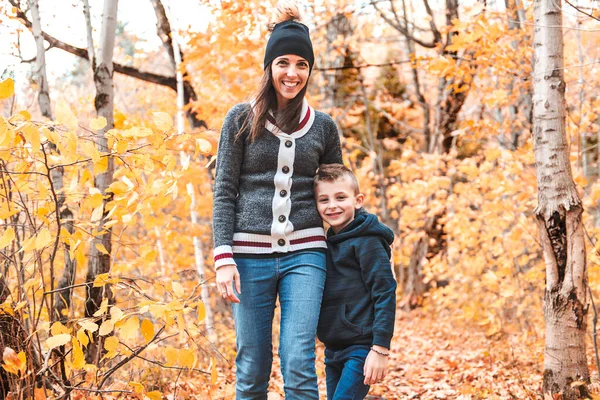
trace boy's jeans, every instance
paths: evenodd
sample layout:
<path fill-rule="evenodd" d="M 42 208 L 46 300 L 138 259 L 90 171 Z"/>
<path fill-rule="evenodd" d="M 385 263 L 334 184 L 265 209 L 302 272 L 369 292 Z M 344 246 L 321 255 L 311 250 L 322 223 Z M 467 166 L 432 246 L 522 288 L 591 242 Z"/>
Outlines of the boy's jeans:
<path fill-rule="evenodd" d="M 277 295 L 281 306 L 280 344 L 279 349 L 286 400 L 319 400 L 315 362 L 315 338 L 326 273 L 326 258 L 324 252 L 306 250 L 279 257 L 261 258 L 235 258 L 241 281 L 240 304 L 233 304 L 236 333 L 237 354 L 236 359 L 237 374 L 236 391 L 236 399 L 267 399 L 267 392 L 272 363 L 272 324 Z"/>
<path fill-rule="evenodd" d="M 370 387 L 364 384 L 364 364 L 371 347 L 366 345 L 353 345 L 338 351 L 325 348 L 325 355 L 326 375 L 327 397 L 328 400 L 359 400 L 364 399 L 368 392 Z"/>

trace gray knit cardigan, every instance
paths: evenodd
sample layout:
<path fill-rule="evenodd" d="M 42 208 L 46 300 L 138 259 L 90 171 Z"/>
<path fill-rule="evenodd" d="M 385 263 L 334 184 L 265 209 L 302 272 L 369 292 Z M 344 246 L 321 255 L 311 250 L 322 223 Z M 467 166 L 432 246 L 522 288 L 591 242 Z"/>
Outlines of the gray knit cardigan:
<path fill-rule="evenodd" d="M 222 126 L 217 157 L 213 211 L 214 259 L 216 268 L 234 263 L 233 254 L 255 254 L 286 253 L 304 249 L 326 248 L 326 240 L 321 219 L 317 211 L 313 193 L 313 178 L 319 164 L 342 163 L 340 140 L 335 124 L 329 115 L 313 110 L 304 99 L 299 127 L 294 133 L 284 133 L 274 125 L 270 117 L 261 136 L 252 141 L 244 136 L 235 139 L 251 107 L 248 103 L 238 104 L 229 111 Z"/>

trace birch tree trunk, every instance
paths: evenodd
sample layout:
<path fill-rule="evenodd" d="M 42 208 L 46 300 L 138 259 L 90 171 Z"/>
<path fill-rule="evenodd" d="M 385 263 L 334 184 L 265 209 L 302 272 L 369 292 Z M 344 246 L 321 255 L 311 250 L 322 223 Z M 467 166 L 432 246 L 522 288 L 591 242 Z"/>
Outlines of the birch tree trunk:
<path fill-rule="evenodd" d="M 44 39 L 42 33 L 38 2 L 37 0 L 29 0 L 29 7 L 31 11 L 32 19 L 32 30 L 36 44 L 36 77 L 39 89 L 38 102 L 40 109 L 42 115 L 49 119 L 53 119 L 49 92 L 49 88 L 46 69 Z M 70 246 L 64 243 L 64 257 L 65 263 L 62 277 L 58 283 L 57 289 L 63 289 L 55 293 L 54 302 L 54 313 L 53 320 L 58 319 L 65 323 L 67 319 L 67 313 L 71 303 L 72 287 L 74 281 L 76 266 L 75 262 L 69 255 Z M 73 213 L 65 204 L 65 196 L 63 191 L 64 185 L 64 169 L 62 168 L 56 168 L 51 171 L 51 178 L 53 189 L 57 196 L 56 209 L 59 210 L 58 221 L 59 228 L 64 227 L 70 234 L 74 234 L 73 217 Z M 51 143 L 48 146 L 51 151 L 58 151 L 55 145 Z"/>
<path fill-rule="evenodd" d="M 536 0 L 534 4 L 534 47 L 535 51 L 533 112 L 534 116 L 534 142 L 538 191 L 538 205 L 535 212 L 539 229 L 546 268 L 546 285 L 544 307 L 546 326 L 543 391 L 552 394 L 562 393 L 564 399 L 576 399 L 587 396 L 586 384 L 571 384 L 578 382 L 589 383 L 590 376 L 586 360 L 585 343 L 588 305 L 587 300 L 587 283 L 586 254 L 582 218 L 582 204 L 572 177 L 565 121 L 565 92 L 561 3 L 551 0 Z"/>
<path fill-rule="evenodd" d="M 36 44 L 36 76 L 39 88 L 38 99 L 40 110 L 43 116 L 47 118 L 52 119 L 51 105 L 49 95 L 49 91 L 46 70 L 45 54 L 44 39 L 42 35 L 41 22 L 37 0 L 29 0 L 29 5 L 32 17 L 32 30 Z"/>
<path fill-rule="evenodd" d="M 110 129 L 114 128 L 113 102 L 114 98 L 113 75 L 113 58 L 117 21 L 118 0 L 105 0 L 100 41 L 96 67 L 94 71 L 94 80 L 96 88 L 95 106 L 98 117 L 105 117 L 107 121 L 106 127 L 98 132 L 96 140 L 98 150 L 104 153 L 109 151 L 105 134 Z M 95 176 L 94 182 L 95 186 L 104 195 L 103 214 L 98 223 L 93 240 L 90 246 L 87 277 L 86 282 L 93 282 L 96 276 L 110 271 L 111 254 L 112 244 L 111 239 L 112 229 L 104 227 L 105 218 L 108 213 L 106 206 L 113 196 L 105 191 L 113 181 L 114 161 L 111 157 L 107 157 L 107 166 L 106 171 Z M 91 284 L 87 286 L 85 312 L 86 317 L 91 317 L 99 309 L 103 296 L 112 301 L 112 293 L 109 285 L 94 288 Z M 95 340 L 88 345 L 86 358 L 88 363 L 96 364 L 99 359 L 103 346 L 102 337 L 96 335 Z M 97 250 L 96 244 L 101 244 L 107 251 L 106 255 Z"/>

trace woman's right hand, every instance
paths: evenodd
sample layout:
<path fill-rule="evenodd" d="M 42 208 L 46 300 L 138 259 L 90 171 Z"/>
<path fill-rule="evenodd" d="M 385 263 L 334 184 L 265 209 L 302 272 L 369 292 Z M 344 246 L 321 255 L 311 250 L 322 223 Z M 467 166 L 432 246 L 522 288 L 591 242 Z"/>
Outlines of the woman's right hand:
<path fill-rule="evenodd" d="M 239 299 L 236 295 L 233 289 L 233 283 L 235 283 L 235 288 L 237 292 L 241 294 L 241 289 L 240 276 L 237 269 L 236 265 L 233 264 L 229 265 L 224 265 L 217 269 L 216 274 L 216 278 L 217 288 L 221 296 L 225 299 L 235 303 L 240 303 Z"/>

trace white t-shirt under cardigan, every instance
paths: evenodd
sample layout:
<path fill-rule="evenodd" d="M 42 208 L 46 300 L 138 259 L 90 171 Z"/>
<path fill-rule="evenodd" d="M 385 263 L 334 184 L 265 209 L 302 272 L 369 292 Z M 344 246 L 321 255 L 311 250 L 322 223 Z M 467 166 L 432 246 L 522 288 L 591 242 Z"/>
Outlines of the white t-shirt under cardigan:
<path fill-rule="evenodd" d="M 340 141 L 336 126 L 331 117 L 310 107 L 305 99 L 303 103 L 299 126 L 293 133 L 284 133 L 275 126 L 272 119 L 266 121 L 264 133 L 252 142 L 247 136 L 247 132 L 236 140 L 237 135 L 251 107 L 249 103 L 238 104 L 229 111 L 222 126 L 217 156 L 213 211 L 214 259 L 216 268 L 234 263 L 233 254 L 259 254 L 286 253 L 306 249 L 326 248 L 326 240 L 321 219 L 317 211 L 313 193 L 313 178 L 320 164 L 342 163 Z"/>

